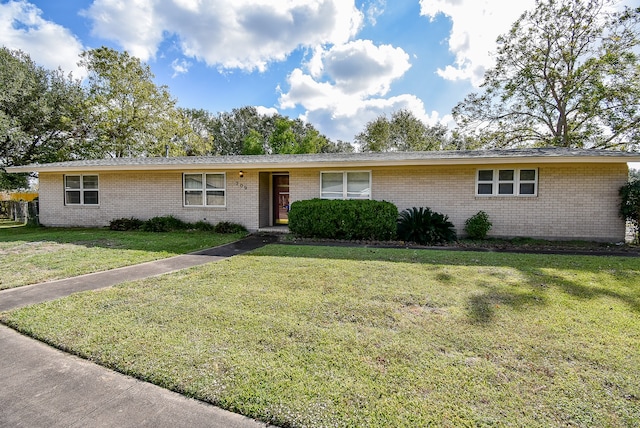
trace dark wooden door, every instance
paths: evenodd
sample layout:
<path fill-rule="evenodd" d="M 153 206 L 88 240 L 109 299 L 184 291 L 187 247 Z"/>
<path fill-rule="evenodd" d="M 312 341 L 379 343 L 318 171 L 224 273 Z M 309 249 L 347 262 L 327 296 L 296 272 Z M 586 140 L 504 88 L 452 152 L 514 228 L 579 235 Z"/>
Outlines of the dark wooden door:
<path fill-rule="evenodd" d="M 273 175 L 274 197 L 274 224 L 288 224 L 289 198 L 289 175 Z"/>

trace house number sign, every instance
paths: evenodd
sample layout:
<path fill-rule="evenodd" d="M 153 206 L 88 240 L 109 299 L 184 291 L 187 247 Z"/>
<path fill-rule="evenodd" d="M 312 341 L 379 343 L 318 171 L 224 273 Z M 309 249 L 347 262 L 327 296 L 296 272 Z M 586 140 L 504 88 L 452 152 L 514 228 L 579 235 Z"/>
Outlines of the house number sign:
<path fill-rule="evenodd" d="M 235 185 L 240 188 L 244 190 L 247 190 L 248 188 L 248 186 L 244 184 L 239 182 L 240 181 L 235 181 Z"/>

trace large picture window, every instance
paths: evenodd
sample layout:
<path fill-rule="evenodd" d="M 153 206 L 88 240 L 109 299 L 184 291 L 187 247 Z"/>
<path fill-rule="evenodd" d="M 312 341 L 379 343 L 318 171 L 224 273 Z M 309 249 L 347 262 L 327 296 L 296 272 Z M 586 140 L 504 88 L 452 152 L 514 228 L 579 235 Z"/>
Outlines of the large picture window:
<path fill-rule="evenodd" d="M 326 199 L 371 199 L 371 173 L 368 171 L 349 171 L 347 172 L 321 172 L 321 198 Z"/>
<path fill-rule="evenodd" d="M 538 170 L 531 168 L 523 168 L 521 169 L 481 169 L 477 171 L 476 190 L 476 195 L 481 196 L 537 196 Z"/>
<path fill-rule="evenodd" d="M 183 176 L 184 202 L 184 206 L 200 206 L 223 207 L 226 205 L 226 178 L 224 173 L 185 173 Z"/>
<path fill-rule="evenodd" d="M 65 199 L 65 205 L 99 205 L 99 184 L 98 175 L 64 175 Z"/>

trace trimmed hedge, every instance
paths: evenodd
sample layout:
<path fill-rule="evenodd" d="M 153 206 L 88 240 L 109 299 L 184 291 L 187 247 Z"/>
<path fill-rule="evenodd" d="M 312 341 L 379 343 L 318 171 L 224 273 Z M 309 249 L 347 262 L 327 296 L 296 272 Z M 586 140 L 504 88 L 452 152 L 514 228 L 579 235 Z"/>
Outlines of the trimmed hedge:
<path fill-rule="evenodd" d="M 329 200 L 315 199 L 292 202 L 289 214 L 289 228 L 291 232 L 301 237 L 327 239 L 360 240 L 390 240 L 395 238 L 396 232 L 397 207 L 391 202 L 370 200 Z"/>
<path fill-rule="evenodd" d="M 160 216 L 144 221 L 134 218 L 125 218 L 115 219 L 110 222 L 109 229 L 120 231 L 140 230 L 148 232 L 168 232 L 184 230 L 188 230 L 208 231 L 221 234 L 246 233 L 247 229 L 242 225 L 225 221 L 214 225 L 204 221 L 199 221 L 195 223 L 188 223 L 170 215 L 168 216 Z"/>

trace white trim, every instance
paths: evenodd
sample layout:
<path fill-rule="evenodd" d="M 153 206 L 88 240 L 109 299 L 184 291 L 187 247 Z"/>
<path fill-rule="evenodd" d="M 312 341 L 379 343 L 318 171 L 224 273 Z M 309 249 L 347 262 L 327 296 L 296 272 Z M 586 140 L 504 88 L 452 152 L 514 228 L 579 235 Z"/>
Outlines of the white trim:
<path fill-rule="evenodd" d="M 538 197 L 539 176 L 539 172 L 538 168 L 523 167 L 519 168 L 514 167 L 502 168 L 476 168 L 475 181 L 475 196 L 480 197 Z M 521 184 L 534 184 L 534 191 L 532 194 L 526 193 L 520 194 Z M 521 171 L 534 171 L 535 175 L 535 180 L 521 180 Z M 501 171 L 513 171 L 513 179 L 509 180 L 505 179 L 501 180 L 499 176 Z M 513 193 L 500 193 L 500 184 L 513 185 Z M 491 180 L 480 180 L 480 171 L 492 171 L 492 176 Z M 491 193 L 479 193 L 479 185 L 491 185 Z"/>
<path fill-rule="evenodd" d="M 319 182 L 320 186 L 320 190 L 319 194 L 321 199 L 340 199 L 345 200 L 350 199 L 359 200 L 368 199 L 372 199 L 372 170 L 347 170 L 345 171 L 320 171 L 320 178 Z M 348 173 L 367 173 L 369 177 L 368 190 L 368 197 L 364 198 L 352 198 L 348 196 Z M 338 192 L 332 192 L 338 197 L 323 197 L 323 174 L 342 174 L 342 194 L 340 197 Z"/>
<path fill-rule="evenodd" d="M 227 192 L 226 172 L 209 171 L 207 172 L 182 172 L 182 202 L 184 208 L 226 208 Z M 207 193 L 206 176 L 209 175 L 222 175 L 223 179 L 223 188 L 209 189 L 210 191 L 223 192 L 224 202 L 222 205 L 207 205 L 206 202 Z M 201 178 L 201 189 L 187 189 L 185 185 L 185 175 L 199 175 Z M 187 191 L 197 192 L 201 192 L 201 204 L 186 204 L 186 197 Z"/>

